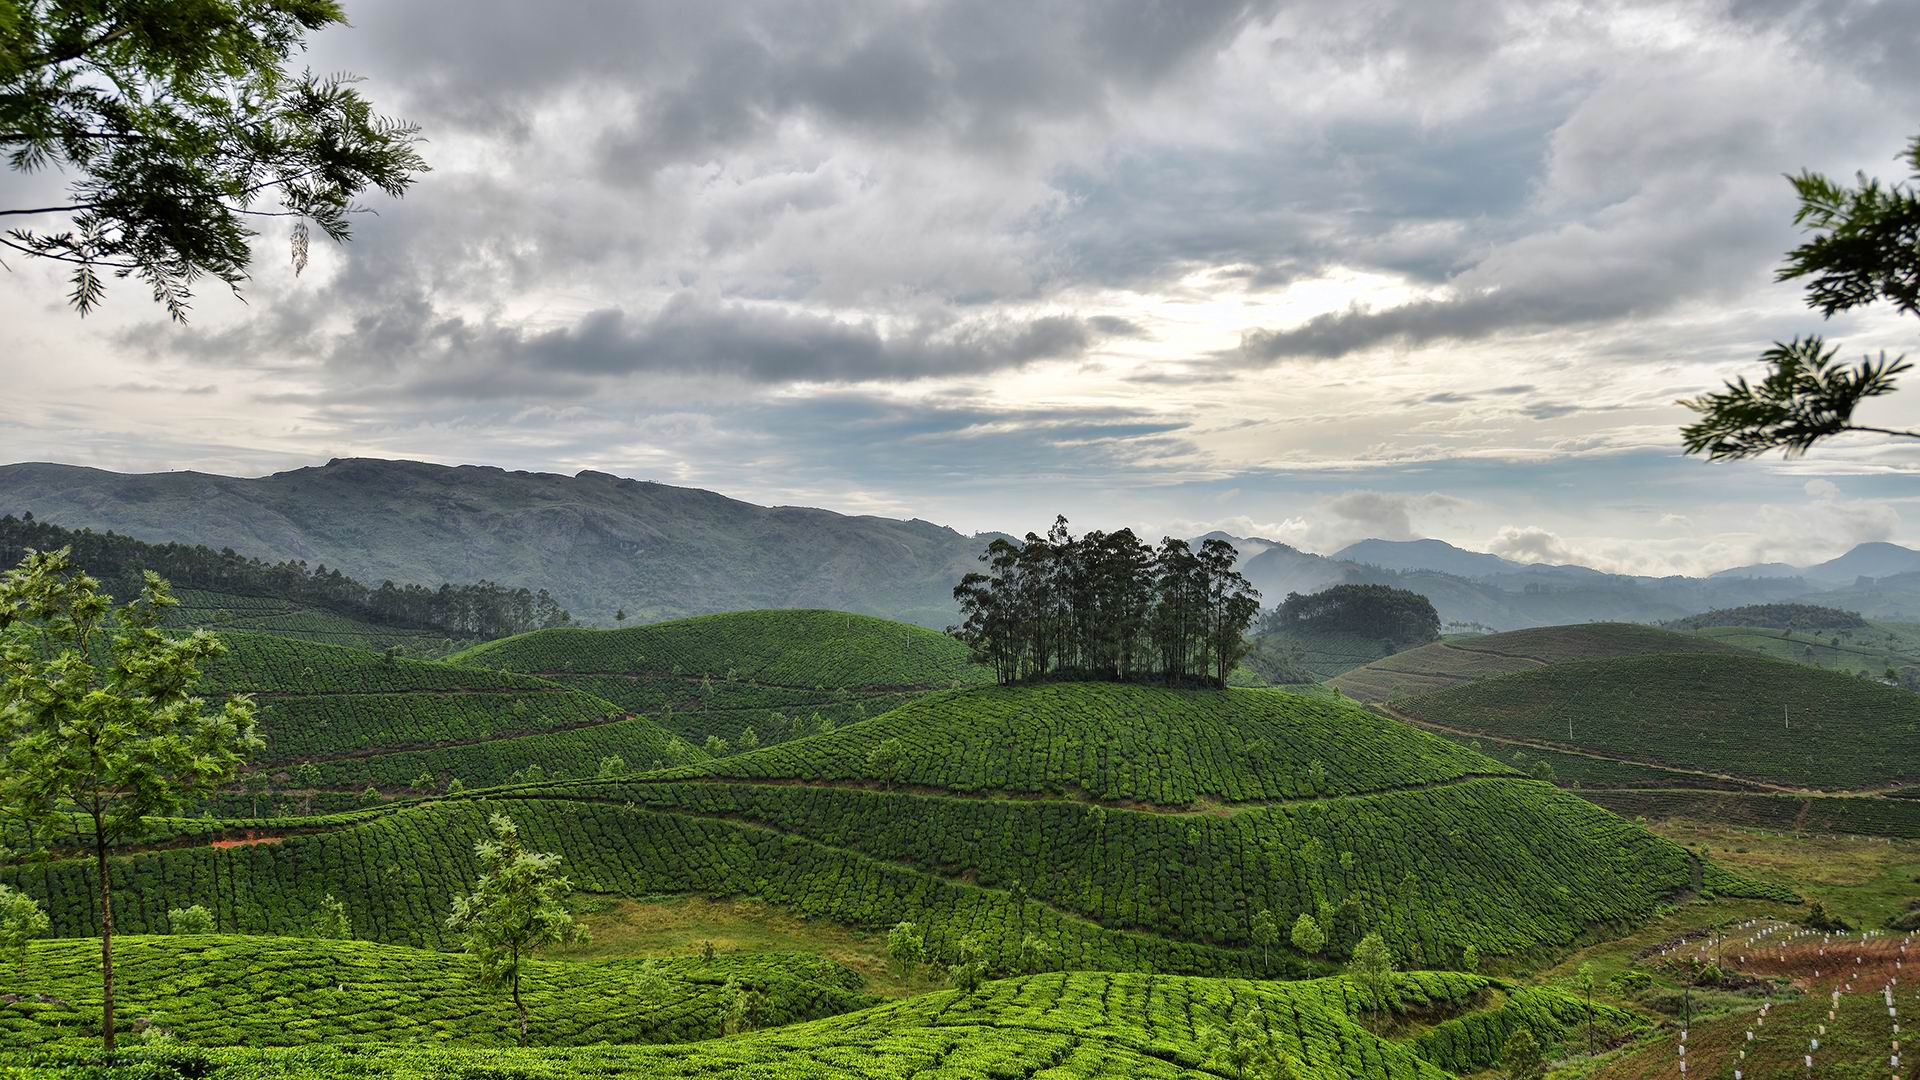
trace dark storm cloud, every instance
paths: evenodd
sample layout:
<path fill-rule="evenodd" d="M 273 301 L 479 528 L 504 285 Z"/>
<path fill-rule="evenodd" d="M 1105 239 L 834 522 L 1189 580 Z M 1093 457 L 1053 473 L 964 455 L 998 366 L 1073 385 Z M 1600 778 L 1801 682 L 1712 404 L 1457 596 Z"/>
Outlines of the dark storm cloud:
<path fill-rule="evenodd" d="M 1018 0 L 962 0 L 910 5 L 828 0 L 777 3 L 579 0 L 563 4 L 529 5 L 500 0 L 419 0 L 358 6 L 355 32 L 328 38 L 329 54 L 392 71 L 422 110 L 443 120 L 484 128 L 511 127 L 550 94 L 585 86 L 611 109 L 630 109 L 630 120 L 605 148 L 607 167 L 642 169 L 738 146 L 794 115 L 883 136 L 936 130 L 966 141 L 988 143 L 1016 139 L 1033 119 L 1098 111 L 1111 96 L 1149 87 L 1214 48 L 1275 6 L 1275 0 L 1125 0 L 1096 4 L 1025 3 Z"/>
<path fill-rule="evenodd" d="M 866 322 L 736 303 L 715 303 L 682 293 L 655 313 L 639 316 L 614 308 L 591 311 L 570 324 L 541 329 L 490 319 L 439 313 L 422 293 L 397 296 L 356 318 L 346 331 L 309 336 L 308 341 L 338 387 L 316 399 L 397 405 L 426 401 L 576 401 L 594 397 L 625 378 L 652 375 L 725 379 L 764 384 L 894 381 L 987 374 L 1047 359 L 1076 359 L 1113 330 L 1077 316 L 1045 316 L 1023 319 L 998 316 L 924 322 L 889 332 Z M 201 338 L 182 350 L 204 361 L 215 355 L 239 356 L 258 346 L 253 334 Z"/>

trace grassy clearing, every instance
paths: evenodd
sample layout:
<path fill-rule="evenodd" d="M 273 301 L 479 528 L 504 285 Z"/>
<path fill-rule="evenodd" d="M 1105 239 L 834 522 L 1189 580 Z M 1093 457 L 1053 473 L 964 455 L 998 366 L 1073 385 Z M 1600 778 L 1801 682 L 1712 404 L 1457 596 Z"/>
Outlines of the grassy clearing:
<path fill-rule="evenodd" d="M 1756 880 L 1774 882 L 1795 889 L 1810 901 L 1819 901 L 1831 912 L 1862 928 L 1878 927 L 1920 895 L 1920 841 L 1806 833 L 1796 834 L 1677 819 L 1651 824 L 1655 832 L 1692 849 L 1708 851 L 1714 860 Z"/>
<path fill-rule="evenodd" d="M 823 921 L 798 918 L 785 909 L 752 900 L 717 900 L 694 896 L 666 896 L 636 900 L 623 897 L 585 897 L 577 907 L 592 937 L 588 942 L 554 948 L 552 957 L 585 961 L 654 957 L 691 957 L 701 955 L 704 945 L 711 942 L 717 954 L 814 953 L 862 974 L 870 991 L 892 998 L 929 989 L 924 979 L 910 983 L 894 975 L 887 963 L 885 933 L 852 930 Z"/>

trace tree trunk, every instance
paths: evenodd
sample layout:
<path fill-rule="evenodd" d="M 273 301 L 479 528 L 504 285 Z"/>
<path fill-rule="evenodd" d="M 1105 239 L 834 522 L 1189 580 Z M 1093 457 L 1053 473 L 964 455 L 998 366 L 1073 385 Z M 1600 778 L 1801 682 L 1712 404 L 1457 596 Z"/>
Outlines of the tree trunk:
<path fill-rule="evenodd" d="M 521 997 L 520 986 L 520 967 L 517 948 L 513 954 L 512 996 L 519 1018 L 519 1045 L 525 1047 L 528 1042 L 528 1014 Z"/>
<path fill-rule="evenodd" d="M 93 815 L 97 869 L 102 909 L 101 944 L 103 991 L 103 1018 L 102 1025 L 103 1047 L 108 1053 L 116 1049 L 116 1042 L 112 948 L 113 925 L 107 843 L 100 814 L 96 811 Z"/>

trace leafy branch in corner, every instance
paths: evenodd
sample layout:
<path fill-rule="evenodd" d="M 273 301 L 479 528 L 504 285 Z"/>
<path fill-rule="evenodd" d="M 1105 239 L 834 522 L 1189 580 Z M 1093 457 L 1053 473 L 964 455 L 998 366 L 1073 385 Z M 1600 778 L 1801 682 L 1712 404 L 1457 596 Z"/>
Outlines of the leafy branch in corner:
<path fill-rule="evenodd" d="M 1685 451 L 1718 460 L 1750 458 L 1778 449 L 1790 457 L 1802 454 L 1820 441 L 1842 433 L 1865 433 L 1920 440 L 1920 431 L 1854 423 L 1854 411 L 1866 401 L 1894 392 L 1897 378 L 1913 366 L 1902 356 L 1865 357 L 1855 366 L 1835 363 L 1839 350 L 1815 335 L 1775 344 L 1762 355 L 1768 373 L 1756 383 L 1739 376 L 1720 390 L 1679 402 L 1701 416 L 1681 430 Z M 1809 305 L 1826 317 L 1878 302 L 1889 302 L 1901 314 L 1920 315 L 1920 192 L 1911 184 L 1884 184 L 1861 173 L 1851 188 L 1815 172 L 1789 178 L 1801 203 L 1794 222 L 1815 234 L 1791 252 L 1776 278 L 1782 281 L 1805 279 Z M 1920 180 L 1920 137 L 1914 138 L 1901 158 L 1909 163 L 1913 180 Z"/>

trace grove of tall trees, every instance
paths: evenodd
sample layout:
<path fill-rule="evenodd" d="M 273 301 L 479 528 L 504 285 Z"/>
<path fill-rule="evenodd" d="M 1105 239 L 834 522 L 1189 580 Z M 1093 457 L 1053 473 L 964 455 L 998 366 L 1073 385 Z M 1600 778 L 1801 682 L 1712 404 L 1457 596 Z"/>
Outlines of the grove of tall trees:
<path fill-rule="evenodd" d="M 968 644 L 979 661 L 991 665 L 1004 685 L 1031 679 L 1068 678 L 1221 685 L 1246 650 L 1244 635 L 1259 610 L 1259 594 L 1235 568 L 1237 551 L 1225 541 L 1209 538 L 1196 549 L 1185 540 L 1164 537 L 1157 549 L 1139 540 L 1130 529 L 1073 536 L 1061 516 L 1044 536 L 1030 533 L 1020 542 L 995 539 L 980 557 L 988 571 L 968 573 L 953 591 L 965 618 L 949 632 Z"/>

